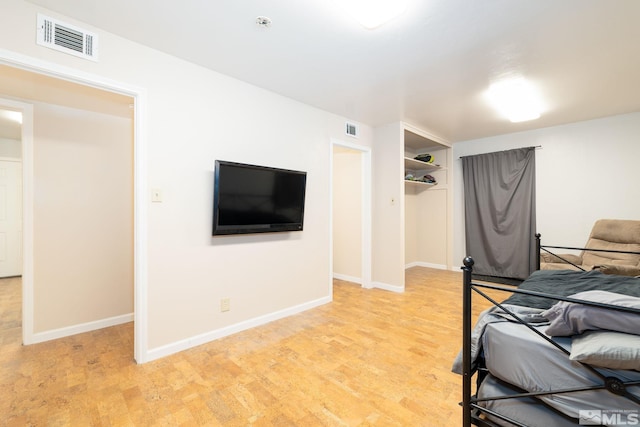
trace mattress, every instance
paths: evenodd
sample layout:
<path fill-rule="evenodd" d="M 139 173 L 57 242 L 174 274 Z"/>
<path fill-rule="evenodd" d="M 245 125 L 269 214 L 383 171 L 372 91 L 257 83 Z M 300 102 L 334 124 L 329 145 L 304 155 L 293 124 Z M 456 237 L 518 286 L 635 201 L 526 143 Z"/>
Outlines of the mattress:
<path fill-rule="evenodd" d="M 513 398 L 492 401 L 480 402 L 479 405 L 530 427 L 573 427 L 577 424 L 576 420 L 570 419 L 549 408 L 538 400 L 533 398 Z M 500 381 L 491 375 L 488 375 L 481 384 L 478 390 L 478 398 L 513 395 L 521 392 Z M 496 424 L 502 426 L 514 426 L 510 422 L 488 415 L 487 418 Z"/>
<path fill-rule="evenodd" d="M 493 376 L 530 392 L 595 386 L 603 384 L 602 379 L 582 364 L 570 360 L 568 356 L 521 324 L 509 322 L 487 324 L 482 340 L 486 367 Z M 626 398 L 612 393 L 604 389 L 549 395 L 540 398 L 546 404 L 568 416 L 577 419 L 582 411 L 626 411 L 639 413 L 640 405 Z M 597 368 L 603 375 L 615 377 L 623 381 L 640 381 L 640 372 L 636 371 Z M 570 350 L 571 337 L 553 338 L 559 345 Z M 640 386 L 630 386 L 626 389 L 632 394 L 640 398 Z M 539 326 L 539 330 L 543 332 L 546 326 Z"/>

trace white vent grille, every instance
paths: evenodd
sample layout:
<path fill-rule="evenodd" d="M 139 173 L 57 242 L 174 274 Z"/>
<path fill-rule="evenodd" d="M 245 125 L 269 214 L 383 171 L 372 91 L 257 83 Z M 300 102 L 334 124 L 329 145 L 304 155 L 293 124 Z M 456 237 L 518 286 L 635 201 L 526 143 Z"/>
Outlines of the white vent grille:
<path fill-rule="evenodd" d="M 94 61 L 98 61 L 98 39 L 97 35 L 69 24 L 54 19 L 38 13 L 37 20 L 37 44 L 76 56 Z"/>
<path fill-rule="evenodd" d="M 358 138 L 358 127 L 357 125 L 352 123 L 346 122 L 345 131 L 347 135 Z"/>

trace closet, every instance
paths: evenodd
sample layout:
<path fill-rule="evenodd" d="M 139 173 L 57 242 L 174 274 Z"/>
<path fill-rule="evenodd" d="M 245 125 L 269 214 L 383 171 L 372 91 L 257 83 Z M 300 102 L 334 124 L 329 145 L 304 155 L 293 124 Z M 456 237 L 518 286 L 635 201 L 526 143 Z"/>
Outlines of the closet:
<path fill-rule="evenodd" d="M 403 129 L 404 169 L 404 230 L 405 268 L 420 266 L 444 269 L 451 269 L 451 263 L 449 258 L 451 237 L 450 222 L 451 197 L 450 193 L 451 157 L 451 146 L 446 142 L 414 127 L 404 124 Z M 417 156 L 424 160 L 416 160 Z"/>
<path fill-rule="evenodd" d="M 419 266 L 451 270 L 452 222 L 450 218 L 452 210 L 451 182 L 452 149 L 447 142 L 402 121 L 375 128 L 372 161 L 372 231 L 372 286 L 397 292 L 404 292 L 405 268 Z M 413 159 L 420 154 L 431 154 L 434 162 L 421 162 Z M 417 180 L 425 181 L 426 174 L 436 182 L 417 182 Z"/>

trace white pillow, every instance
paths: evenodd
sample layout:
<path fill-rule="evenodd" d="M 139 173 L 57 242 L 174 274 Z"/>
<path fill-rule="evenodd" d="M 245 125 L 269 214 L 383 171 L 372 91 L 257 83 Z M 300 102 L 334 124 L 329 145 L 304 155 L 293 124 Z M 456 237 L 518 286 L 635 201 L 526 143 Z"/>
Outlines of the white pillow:
<path fill-rule="evenodd" d="M 618 332 L 602 331 L 589 331 L 582 334 L 573 336 L 572 341 L 570 359 L 590 364 L 596 366 L 614 369 L 627 369 L 640 370 L 640 336 Z"/>

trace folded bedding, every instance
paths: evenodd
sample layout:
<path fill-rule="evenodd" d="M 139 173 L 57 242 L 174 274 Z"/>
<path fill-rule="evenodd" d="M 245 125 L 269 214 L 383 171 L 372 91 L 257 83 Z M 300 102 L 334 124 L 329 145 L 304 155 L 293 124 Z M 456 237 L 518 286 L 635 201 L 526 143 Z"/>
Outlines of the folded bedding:
<path fill-rule="evenodd" d="M 550 325 L 544 332 L 550 336 L 568 336 L 580 334 L 589 330 L 607 330 L 632 334 L 640 332 L 640 298 L 607 291 L 595 290 L 570 295 L 571 298 L 635 310 L 635 312 L 621 311 L 585 304 L 562 301 L 555 304 L 549 309 L 542 312 L 542 316 L 550 320 Z"/>

